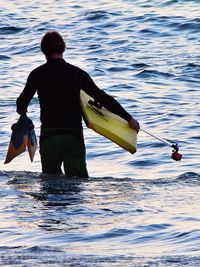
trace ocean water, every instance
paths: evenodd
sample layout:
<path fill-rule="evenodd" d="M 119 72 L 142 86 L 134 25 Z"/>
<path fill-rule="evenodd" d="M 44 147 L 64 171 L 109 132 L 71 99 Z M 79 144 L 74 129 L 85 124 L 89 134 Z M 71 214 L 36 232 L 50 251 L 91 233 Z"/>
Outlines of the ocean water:
<path fill-rule="evenodd" d="M 200 266 L 200 200 L 199 147 L 200 95 L 199 91 L 200 55 L 199 51 L 200 43 L 200 5 L 198 0 L 99 0 L 95 2 L 88 0 L 48 0 L 42 1 L 32 0 L 10 0 L 0 4 L 0 138 L 1 142 L 0 151 L 0 266 L 154 266 Z M 116 98 L 140 123 L 142 128 L 146 129 L 155 135 L 173 143 L 178 143 L 183 157 L 181 162 L 172 161 L 170 147 L 141 131 L 138 135 L 138 152 L 133 155 L 83 126 L 87 151 L 87 161 L 90 179 L 75 179 L 64 177 L 42 176 L 41 171 L 39 151 L 37 151 L 34 162 L 30 163 L 27 151 L 8 164 L 4 165 L 12 125 L 18 118 L 15 102 L 25 84 L 27 76 L 32 69 L 46 61 L 40 51 L 40 40 L 44 33 L 50 30 L 58 30 L 66 40 L 67 48 L 64 56 L 67 61 L 84 69 L 91 75 L 98 86 Z M 36 95 L 30 105 L 28 114 L 35 124 L 37 137 L 40 131 L 39 107 Z"/>

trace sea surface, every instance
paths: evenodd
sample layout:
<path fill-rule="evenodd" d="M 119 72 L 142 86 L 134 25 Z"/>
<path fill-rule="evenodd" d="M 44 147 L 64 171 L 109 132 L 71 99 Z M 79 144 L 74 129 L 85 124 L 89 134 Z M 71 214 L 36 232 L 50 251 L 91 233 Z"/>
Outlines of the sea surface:
<path fill-rule="evenodd" d="M 200 1 L 196 0 L 76 0 L 9 0 L 0 2 L 0 168 L 0 266 L 136 266 L 140 267 L 169 266 L 200 266 L 200 128 Z M 44 63 L 45 59 L 40 50 L 40 38 L 49 30 L 59 31 L 64 37 L 67 47 L 64 57 L 69 63 L 79 66 L 89 73 L 99 87 L 116 98 L 140 123 L 141 128 L 148 130 L 157 137 L 179 145 L 183 161 L 172 161 L 171 156 L 172 148 L 142 131 L 138 134 L 138 151 L 133 155 L 84 126 L 84 133 L 87 151 L 87 161 L 90 177 L 86 179 L 78 179 L 67 177 L 43 176 L 41 170 L 39 148 L 32 164 L 26 151 L 8 164 L 4 164 L 11 133 L 11 126 L 18 118 L 15 103 L 26 82 L 29 72 L 39 65 Z M 36 95 L 29 106 L 28 116 L 34 121 L 37 137 L 40 133 L 39 107 Z"/>

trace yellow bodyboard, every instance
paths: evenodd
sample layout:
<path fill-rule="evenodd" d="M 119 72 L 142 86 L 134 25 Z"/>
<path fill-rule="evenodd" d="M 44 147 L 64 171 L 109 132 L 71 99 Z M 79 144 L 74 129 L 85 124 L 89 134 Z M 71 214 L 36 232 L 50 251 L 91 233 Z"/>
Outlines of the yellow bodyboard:
<path fill-rule="evenodd" d="M 92 129 L 99 134 L 107 138 L 132 154 L 136 152 L 137 148 L 137 133 L 134 129 L 130 128 L 126 120 L 125 120 L 102 107 L 97 107 L 90 103 L 95 101 L 94 99 L 81 90 L 80 95 L 81 105 L 84 119 L 86 123 L 87 127 Z"/>

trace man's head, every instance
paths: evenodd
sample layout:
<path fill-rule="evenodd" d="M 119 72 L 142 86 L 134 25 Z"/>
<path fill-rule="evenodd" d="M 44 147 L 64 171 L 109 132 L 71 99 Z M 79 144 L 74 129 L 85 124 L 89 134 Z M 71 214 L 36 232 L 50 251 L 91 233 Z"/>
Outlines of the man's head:
<path fill-rule="evenodd" d="M 54 31 L 49 31 L 51 32 L 47 32 L 43 37 L 41 41 L 41 49 L 43 53 L 44 53 L 47 58 L 51 58 L 52 57 L 56 54 L 62 54 L 65 50 L 65 43 L 62 37 L 58 32 Z"/>

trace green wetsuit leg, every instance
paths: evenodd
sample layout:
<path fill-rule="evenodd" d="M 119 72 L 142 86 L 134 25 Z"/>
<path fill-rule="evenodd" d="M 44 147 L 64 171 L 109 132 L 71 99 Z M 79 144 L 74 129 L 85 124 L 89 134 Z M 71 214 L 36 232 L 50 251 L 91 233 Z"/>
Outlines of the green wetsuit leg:
<path fill-rule="evenodd" d="M 64 134 L 60 135 L 55 135 L 47 137 L 42 143 L 40 147 L 41 160 L 42 164 L 42 169 L 43 173 L 52 174 L 62 174 L 61 166 L 63 162 L 64 165 L 64 170 L 66 175 L 72 177 L 72 176 L 81 177 L 88 177 L 88 174 L 86 166 L 86 159 L 85 146 L 84 141 L 82 136 L 80 137 L 74 136 L 70 134 Z"/>
<path fill-rule="evenodd" d="M 84 141 L 82 136 L 78 138 L 72 135 L 69 141 L 70 142 L 64 142 L 65 146 L 63 152 L 63 156 L 64 170 L 66 175 L 72 177 L 74 176 L 87 178 L 88 174 L 86 166 L 86 154 Z"/>
<path fill-rule="evenodd" d="M 42 172 L 46 174 L 53 174 L 57 175 L 62 174 L 61 166 L 62 164 L 62 160 L 60 148 L 61 144 L 60 139 L 56 136 L 50 136 L 43 141 L 42 144 L 40 142 L 40 152 L 42 168 Z"/>

